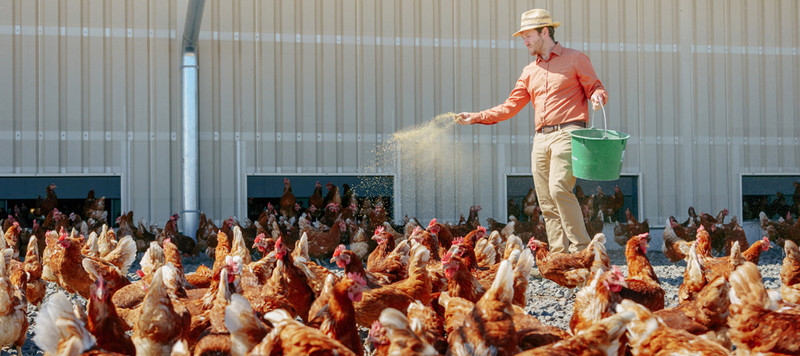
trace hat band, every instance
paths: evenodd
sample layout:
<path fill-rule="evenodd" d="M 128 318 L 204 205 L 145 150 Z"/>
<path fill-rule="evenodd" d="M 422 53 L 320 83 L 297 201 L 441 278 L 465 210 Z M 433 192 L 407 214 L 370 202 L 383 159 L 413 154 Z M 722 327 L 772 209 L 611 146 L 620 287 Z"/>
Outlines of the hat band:
<path fill-rule="evenodd" d="M 522 27 L 535 26 L 540 26 L 549 25 L 553 23 L 551 22 L 541 22 L 539 23 L 527 24 L 523 24 Z"/>

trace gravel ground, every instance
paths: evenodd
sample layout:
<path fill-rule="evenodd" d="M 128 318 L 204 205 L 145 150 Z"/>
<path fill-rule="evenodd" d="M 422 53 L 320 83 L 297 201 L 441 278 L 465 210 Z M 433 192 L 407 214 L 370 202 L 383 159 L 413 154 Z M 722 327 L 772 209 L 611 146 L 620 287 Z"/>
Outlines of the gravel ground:
<path fill-rule="evenodd" d="M 544 323 L 564 329 L 568 329 L 569 322 L 575 297 L 574 293 L 546 279 L 532 278 L 530 280 L 526 310 Z M 677 305 L 677 296 L 678 288 L 682 281 L 685 265 L 683 261 L 673 264 L 666 259 L 661 251 L 651 250 L 647 254 L 666 292 L 666 307 L 673 307 Z M 762 254 L 758 267 L 764 279 L 764 283 L 767 289 L 777 289 L 780 285 L 780 279 L 779 275 L 783 257 L 783 249 L 773 247 Z M 43 355 L 42 351 L 33 342 L 33 327 L 39 309 L 29 305 L 28 314 L 30 325 L 26 342 L 22 350 L 24 355 Z M 183 263 L 187 273 L 195 270 L 200 263 L 210 267 L 214 262 L 204 255 L 196 257 L 184 258 Z M 627 275 L 627 267 L 623 250 L 608 250 L 611 264 L 620 266 L 621 270 Z M 138 280 L 138 276 L 134 272 L 139 269 L 140 252 L 136 261 L 130 269 L 129 278 L 133 280 Z M 55 284 L 49 282 L 47 291 L 48 297 L 58 289 Z M 0 355 L 12 355 L 17 353 L 14 348 L 4 348 Z M 74 296 L 73 301 L 85 306 L 85 299 L 79 296 Z M 366 329 L 362 329 L 362 335 L 366 337 Z"/>

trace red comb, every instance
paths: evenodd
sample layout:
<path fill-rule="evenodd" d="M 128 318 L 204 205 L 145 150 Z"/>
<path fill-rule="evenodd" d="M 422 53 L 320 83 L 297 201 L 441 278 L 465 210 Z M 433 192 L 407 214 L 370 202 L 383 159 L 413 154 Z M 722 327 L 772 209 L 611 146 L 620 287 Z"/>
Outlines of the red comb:
<path fill-rule="evenodd" d="M 137 270 L 136 273 L 140 278 L 143 278 L 145 274 L 144 273 L 142 270 Z"/>
<path fill-rule="evenodd" d="M 442 256 L 441 262 L 445 264 L 449 263 L 452 257 L 452 254 L 449 250 L 448 253 L 447 251 L 443 257 Z"/>
<path fill-rule="evenodd" d="M 452 244 L 457 245 L 459 245 L 463 243 L 464 242 L 464 238 L 462 237 L 456 237 L 452 242 Z"/>
<path fill-rule="evenodd" d="M 360 275 L 359 274 L 354 272 L 349 272 L 351 273 L 347 273 L 348 278 L 352 280 L 358 284 L 364 286 L 367 284 L 365 279 Z"/>
<path fill-rule="evenodd" d="M 384 232 L 385 231 L 385 227 L 383 226 L 377 226 L 374 233 L 376 235 Z"/>
<path fill-rule="evenodd" d="M 431 227 L 435 225 L 436 223 L 437 225 L 437 219 L 435 218 L 433 218 L 430 222 L 428 226 L 429 227 Z"/>
<path fill-rule="evenodd" d="M 486 233 L 487 229 L 486 231 L 486 228 L 480 225 L 477 228 L 477 230 L 482 232 L 485 233 Z"/>
<path fill-rule="evenodd" d="M 341 244 L 339 245 L 338 245 L 334 252 L 333 256 L 335 257 L 340 255 L 346 249 L 345 245 Z"/>

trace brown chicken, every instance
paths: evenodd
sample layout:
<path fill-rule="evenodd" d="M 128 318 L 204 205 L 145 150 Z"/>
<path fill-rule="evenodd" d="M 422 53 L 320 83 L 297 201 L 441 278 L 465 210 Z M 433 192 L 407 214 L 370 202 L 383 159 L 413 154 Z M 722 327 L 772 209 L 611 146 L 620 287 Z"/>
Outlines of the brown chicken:
<path fill-rule="evenodd" d="M 387 276 L 390 282 L 395 282 L 407 278 L 408 264 L 408 251 L 410 247 L 407 242 L 396 246 L 395 237 L 391 232 L 386 232 L 383 226 L 376 229 L 376 234 L 371 238 L 376 241 L 378 245 L 368 257 L 366 270 L 369 272 L 382 274 Z"/>
<path fill-rule="evenodd" d="M 35 345 L 49 355 L 79 355 L 95 347 L 96 343 L 95 337 L 85 328 L 85 321 L 78 315 L 84 311 L 74 307 L 65 294 L 59 291 L 48 298 L 43 305 L 41 311 L 38 315 L 33 329 Z M 1 323 L 0 325 L 14 326 L 13 324 Z"/>
<path fill-rule="evenodd" d="M 596 260 L 607 269 L 611 267 L 605 247 L 605 235 L 601 234 L 597 234 L 586 248 L 582 251 L 570 254 L 562 253 L 550 253 L 547 244 L 534 239 L 529 240 L 528 246 L 535 254 L 537 267 L 542 275 L 546 278 L 562 286 L 569 288 L 573 288 L 584 285 L 588 280 L 593 264 Z"/>
<path fill-rule="evenodd" d="M 231 353 L 234 355 L 246 355 L 265 337 L 269 330 L 267 326 L 259 320 L 249 303 L 245 298 L 238 294 L 233 294 L 230 301 L 225 310 L 225 326 L 229 330 L 231 342 Z"/>
<path fill-rule="evenodd" d="M 282 195 L 280 201 L 279 213 L 284 216 L 288 218 L 297 217 L 297 212 L 295 209 L 296 199 L 294 193 L 293 195 L 291 184 L 289 178 L 284 178 L 284 190 Z"/>
<path fill-rule="evenodd" d="M 198 227 L 195 235 L 197 240 L 196 251 L 192 254 L 195 255 L 199 252 L 206 253 L 210 258 L 214 258 L 213 252 L 216 245 L 216 235 L 219 230 L 211 219 L 207 218 L 205 214 L 201 211 Z M 126 236 L 121 234 L 119 235 Z"/>
<path fill-rule="evenodd" d="M 294 251 L 292 251 L 292 257 L 296 266 L 306 275 L 307 281 L 314 293 L 314 294 L 318 296 L 323 288 L 324 282 L 328 275 L 334 274 L 327 268 L 319 265 L 310 258 L 308 254 L 308 239 L 306 234 L 303 234 L 300 239 L 296 242 Z"/>
<path fill-rule="evenodd" d="M 309 249 L 308 254 L 312 257 L 322 257 L 333 252 L 335 248 L 339 245 L 342 237 L 342 233 L 346 231 L 346 226 L 345 222 L 341 220 L 337 220 L 332 228 L 327 231 L 311 227 L 307 227 L 301 230 L 301 234 L 305 233 L 307 235 L 309 243 Z"/>
<path fill-rule="evenodd" d="M 414 333 L 427 343 L 431 345 L 441 354 L 446 354 L 447 350 L 447 343 L 444 331 L 444 326 L 443 321 L 439 314 L 430 306 L 424 306 L 420 301 L 415 301 L 409 305 L 407 312 L 407 317 Z M 438 307 L 438 301 L 434 300 L 432 304 Z"/>
<path fill-rule="evenodd" d="M 756 265 L 750 262 L 744 262 L 744 264 L 736 268 L 729 278 L 731 284 L 730 305 L 730 316 L 728 320 L 730 328 L 729 333 L 731 339 L 738 349 L 751 352 L 773 352 L 787 354 L 795 354 L 800 353 L 800 341 L 796 336 L 798 332 L 798 322 L 800 318 L 796 307 L 791 311 L 776 310 L 776 303 L 770 299 L 763 285 L 761 276 Z"/>
<path fill-rule="evenodd" d="M 90 333 L 96 337 L 97 346 L 106 351 L 132 355 L 136 353 L 135 347 L 130 337 L 124 332 L 129 329 L 127 323 L 117 314 L 115 306 L 111 302 L 111 293 L 106 287 L 104 280 L 100 276 L 91 287 L 91 294 L 87 306 L 88 321 L 86 326 Z"/>
<path fill-rule="evenodd" d="M 450 247 L 451 247 L 454 237 L 450 230 L 444 224 L 440 223 L 434 217 L 430 222 L 427 228 L 427 231 L 434 235 L 439 243 L 439 253 L 441 259 Z"/>
<path fill-rule="evenodd" d="M 289 253 L 281 238 L 275 244 L 275 251 L 277 262 L 271 278 L 263 288 L 259 298 L 250 301 L 257 313 L 263 314 L 278 307 L 283 308 L 288 308 L 287 311 L 307 321 L 309 317 L 308 313 L 315 296 L 313 291 L 308 284 L 306 275 L 295 265 L 292 257 Z"/>
<path fill-rule="evenodd" d="M 667 355 L 680 354 L 717 355 L 731 355 L 727 349 L 714 342 L 679 329 L 671 328 L 644 306 L 629 300 L 624 300 L 616 307 L 617 313 L 632 313 L 636 316 L 627 324 L 628 340 L 628 345 L 634 355 Z"/>
<path fill-rule="evenodd" d="M 27 304 L 24 299 L 20 299 L 14 287 L 10 281 L 4 257 L 0 256 L 0 348 L 12 345 L 16 347 L 18 355 L 22 355 L 21 348 L 25 342 L 28 325 L 28 320 L 26 314 L 27 308 Z"/>
<path fill-rule="evenodd" d="M 602 319 L 607 317 L 613 314 L 616 306 L 621 300 L 619 293 L 626 284 L 624 277 L 618 267 L 614 266 L 611 270 L 595 273 L 591 282 L 579 290 L 576 296 L 573 308 L 573 312 L 570 322 L 570 330 L 575 334 L 590 327 Z"/>
<path fill-rule="evenodd" d="M 782 268 L 780 273 L 781 281 L 780 293 L 783 300 L 787 302 L 796 304 L 800 303 L 800 251 L 798 251 L 798 246 L 790 240 L 787 240 L 784 245 L 785 256 L 783 260 Z"/>
<path fill-rule="evenodd" d="M 450 296 L 455 297 L 463 298 L 475 304 L 484 294 L 491 284 L 484 284 L 469 267 L 462 257 L 454 255 L 449 250 L 444 256 L 442 260 L 442 264 L 448 283 L 447 290 Z"/>
<path fill-rule="evenodd" d="M 139 354 L 168 354 L 171 350 L 174 343 L 186 336 L 190 327 L 191 319 L 190 313 L 182 303 L 172 300 L 167 292 L 163 282 L 163 267 L 156 271 L 143 302 L 140 314 L 136 323 L 133 328 L 132 340 Z"/>
<path fill-rule="evenodd" d="M 24 263 L 23 268 L 27 275 L 25 294 L 28 303 L 38 307 L 44 299 L 46 291 L 46 282 L 42 278 L 42 273 L 43 267 L 40 261 L 37 238 L 36 236 L 31 236 L 29 240 Z"/>
<path fill-rule="evenodd" d="M 620 350 L 620 337 L 625 333 L 627 324 L 634 318 L 632 312 L 612 315 L 597 322 L 587 329 L 571 337 L 555 343 L 522 352 L 518 356 L 561 355 L 569 356 L 612 355 L 617 355 Z"/>
<path fill-rule="evenodd" d="M 637 235 L 628 240 L 625 251 L 628 267 L 628 276 L 625 280 L 627 286 L 622 288 L 619 293 L 622 298 L 631 300 L 643 305 L 652 311 L 663 310 L 665 303 L 665 290 L 660 286 L 660 282 L 649 260 L 646 255 L 649 237 L 649 233 L 645 233 Z"/>
<path fill-rule="evenodd" d="M 321 215 L 325 206 L 324 200 L 322 192 L 322 186 L 318 180 L 315 185 L 315 188 L 309 200 L 309 206 L 308 210 L 310 214 L 314 219 L 318 219 Z"/>
<path fill-rule="evenodd" d="M 675 231 L 675 227 L 680 226 L 673 220 L 675 218 L 668 220 L 663 233 L 663 242 L 662 251 L 667 258 L 672 262 L 676 262 L 682 260 L 686 260 L 689 253 L 688 251 L 691 245 L 691 243 L 679 237 Z"/>
<path fill-rule="evenodd" d="M 7 229 L 4 233 L 4 237 L 5 243 L 6 248 L 11 248 L 13 252 L 13 256 L 19 256 L 19 235 L 22 230 L 18 222 L 14 222 L 11 227 Z"/>
<path fill-rule="evenodd" d="M 330 261 L 332 263 L 336 263 L 337 267 L 344 269 L 345 273 L 353 273 L 358 275 L 365 279 L 368 287 L 374 289 L 391 283 L 388 276 L 382 274 L 369 272 L 364 269 L 361 259 L 352 251 L 346 249 L 345 245 L 340 244 L 333 253 L 333 256 Z"/>
<path fill-rule="evenodd" d="M 411 255 L 409 263 L 409 275 L 407 279 L 384 286 L 380 288 L 365 291 L 361 301 L 354 303 L 357 324 L 364 327 L 371 326 L 374 321 L 378 319 L 382 310 L 389 307 L 401 310 L 406 310 L 411 302 L 418 300 L 427 306 L 432 300 L 432 287 L 427 268 L 428 262 L 432 255 L 428 249 L 420 245 L 415 245 L 411 250 Z"/>
<path fill-rule="evenodd" d="M 748 245 L 748 243 L 745 232 L 741 225 L 739 225 L 737 216 L 733 216 L 730 223 L 726 224 L 723 224 L 722 228 L 724 235 L 724 243 L 723 254 L 729 256 L 734 241 L 735 242 L 739 242 L 740 247 L 743 248 Z M 753 263 L 757 263 L 757 261 Z"/>
<path fill-rule="evenodd" d="M 635 216 L 631 213 L 630 209 L 626 209 L 625 213 L 627 222 L 625 224 L 615 223 L 614 234 L 615 241 L 619 244 L 624 246 L 628 239 L 633 236 L 645 233 L 649 233 L 650 229 L 648 219 L 645 219 L 641 222 L 638 221 Z"/>
<path fill-rule="evenodd" d="M 249 355 L 356 355 L 342 344 L 326 335 L 321 331 L 298 322 L 285 310 L 279 309 L 268 313 L 263 317 L 273 325 L 273 329 L 251 351 Z"/>
<path fill-rule="evenodd" d="M 170 239 L 177 246 L 181 253 L 188 256 L 196 252 L 197 247 L 195 242 L 192 238 L 182 234 L 178 230 L 177 225 L 180 215 L 175 212 L 170 218 L 165 225 L 159 238 L 158 241 L 162 241 L 166 239 Z"/>
<path fill-rule="evenodd" d="M 526 350 L 554 343 L 567 338 L 571 337 L 571 334 L 565 330 L 542 323 L 536 317 L 528 314 L 526 310 L 519 306 L 515 305 L 513 319 L 521 350 Z"/>
<path fill-rule="evenodd" d="M 769 250 L 770 246 L 770 241 L 765 235 L 762 239 L 755 242 L 746 250 L 742 254 L 744 259 L 755 264 L 758 264 L 762 252 Z M 745 246 L 744 244 L 739 246 Z"/>
<path fill-rule="evenodd" d="M 382 311 L 379 319 L 382 326 L 386 331 L 386 335 L 389 341 L 387 353 L 391 355 L 401 355 L 405 354 L 414 355 L 439 355 L 439 352 L 429 343 L 414 332 L 409 324 L 409 321 L 403 313 L 393 308 L 387 308 Z"/>
<path fill-rule="evenodd" d="M 653 314 L 661 319 L 665 325 L 675 329 L 683 330 L 695 335 L 704 335 L 724 346 L 730 346 L 730 340 L 727 335 L 727 319 L 730 302 L 728 295 L 730 287 L 726 279 L 720 276 L 703 287 L 693 295 L 692 299 L 683 301 L 677 307 L 659 310 Z"/>
<path fill-rule="evenodd" d="M 340 342 L 347 347 L 357 355 L 363 355 L 364 351 L 355 321 L 355 310 L 352 304 L 361 300 L 363 291 L 366 289 L 366 282 L 363 277 L 355 273 L 349 273 L 346 278 L 342 278 L 339 282 L 334 285 L 327 303 L 315 316 L 309 318 L 310 320 L 309 325 L 319 329 L 328 336 Z"/>
<path fill-rule="evenodd" d="M 77 293 L 88 299 L 91 285 L 93 281 L 83 264 L 84 256 L 80 253 L 81 247 L 81 239 L 71 237 L 62 232 L 56 245 L 49 262 L 50 267 L 60 286 L 70 293 Z M 136 248 L 132 239 L 123 239 L 116 249 L 101 259 L 91 259 L 97 264 L 98 268 L 111 270 L 118 269 L 118 271 L 109 272 L 105 271 L 98 271 L 102 275 L 118 273 L 124 276 L 135 258 Z"/>

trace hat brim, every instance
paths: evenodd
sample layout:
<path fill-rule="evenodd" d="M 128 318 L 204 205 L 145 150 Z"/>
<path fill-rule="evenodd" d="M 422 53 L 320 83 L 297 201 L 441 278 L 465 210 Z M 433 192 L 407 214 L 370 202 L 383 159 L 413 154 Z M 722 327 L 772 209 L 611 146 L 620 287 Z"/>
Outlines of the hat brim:
<path fill-rule="evenodd" d="M 552 26 L 552 27 L 556 28 L 560 26 L 561 22 L 553 22 L 549 23 L 541 24 L 531 26 L 527 26 L 523 27 L 511 36 L 516 37 L 521 35 L 522 32 L 533 29 Z"/>

